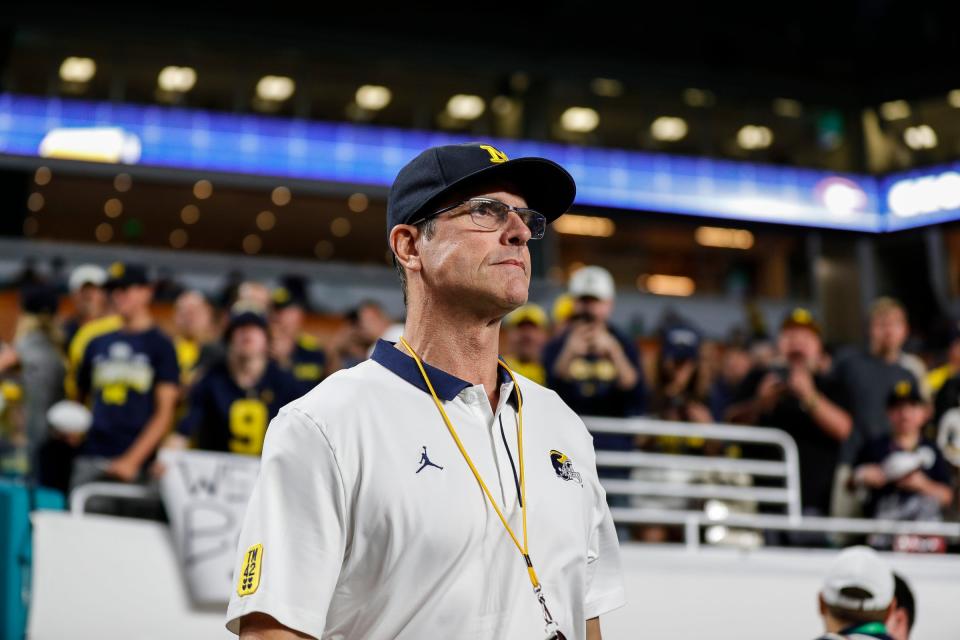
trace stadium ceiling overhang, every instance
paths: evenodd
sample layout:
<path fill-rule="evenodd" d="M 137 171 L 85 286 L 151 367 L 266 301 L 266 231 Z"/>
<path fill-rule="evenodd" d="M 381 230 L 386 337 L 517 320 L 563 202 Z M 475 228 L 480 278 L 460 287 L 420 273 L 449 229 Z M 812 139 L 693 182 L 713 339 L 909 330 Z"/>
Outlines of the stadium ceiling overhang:
<path fill-rule="evenodd" d="M 35 159 L 55 159 L 358 185 L 386 188 L 407 161 L 428 146 L 469 141 L 470 136 L 341 123 L 329 123 L 240 114 L 215 113 L 202 110 L 1 94 L 0 99 L 0 156 Z M 851 174 L 723 160 L 523 141 L 491 139 L 511 156 L 544 156 L 566 166 L 578 183 L 577 205 L 672 213 L 745 221 L 879 233 L 935 224 L 960 219 L 960 163 L 880 176 Z"/>

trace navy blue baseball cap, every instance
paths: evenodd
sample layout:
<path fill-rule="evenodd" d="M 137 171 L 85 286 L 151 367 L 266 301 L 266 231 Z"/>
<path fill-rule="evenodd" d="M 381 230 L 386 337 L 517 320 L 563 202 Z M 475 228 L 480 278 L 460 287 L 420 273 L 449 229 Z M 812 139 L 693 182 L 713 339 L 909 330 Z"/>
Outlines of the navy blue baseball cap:
<path fill-rule="evenodd" d="M 229 320 L 223 336 L 226 343 L 230 342 L 232 335 L 236 329 L 242 326 L 257 326 L 266 331 L 268 326 L 266 316 L 261 309 L 240 303 L 234 306 L 230 311 Z"/>
<path fill-rule="evenodd" d="M 400 170 L 390 190 L 387 206 L 387 233 L 397 224 L 408 224 L 431 214 L 434 209 L 441 208 L 450 195 L 474 188 L 495 186 L 499 183 L 509 184 L 519 190 L 528 207 L 542 213 L 549 223 L 565 213 L 572 204 L 576 194 L 576 185 L 571 175 L 557 163 L 547 159 L 535 157 L 524 157 L 510 160 L 504 152 L 489 144 L 473 142 L 463 144 L 436 146 L 423 151 Z"/>
<path fill-rule="evenodd" d="M 697 359 L 700 349 L 701 337 L 699 333 L 691 327 L 676 325 L 663 330 L 662 338 L 661 355 L 664 360 L 672 360 L 678 362 Z"/>
<path fill-rule="evenodd" d="M 59 294 L 55 286 L 44 284 L 35 284 L 24 287 L 20 293 L 20 303 L 21 307 L 26 313 L 35 314 L 45 314 L 54 315 L 58 309 L 59 303 Z"/>
<path fill-rule="evenodd" d="M 149 285 L 151 281 L 148 276 L 147 270 L 145 266 L 140 264 L 115 262 L 108 268 L 108 279 L 105 284 L 106 289 L 111 290 L 138 285 Z"/>

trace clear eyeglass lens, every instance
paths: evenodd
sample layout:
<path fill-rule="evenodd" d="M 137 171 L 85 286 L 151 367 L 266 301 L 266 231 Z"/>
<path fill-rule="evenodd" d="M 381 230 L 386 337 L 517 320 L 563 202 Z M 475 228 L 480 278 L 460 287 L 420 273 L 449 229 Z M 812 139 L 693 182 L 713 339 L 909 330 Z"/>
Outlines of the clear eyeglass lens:
<path fill-rule="evenodd" d="M 471 217 L 478 226 L 489 229 L 497 229 L 505 223 L 511 209 L 504 203 L 489 201 L 470 201 L 470 208 Z M 542 239 L 545 229 L 545 218 L 537 212 L 529 209 L 515 209 L 521 219 L 530 229 L 534 239 Z"/>

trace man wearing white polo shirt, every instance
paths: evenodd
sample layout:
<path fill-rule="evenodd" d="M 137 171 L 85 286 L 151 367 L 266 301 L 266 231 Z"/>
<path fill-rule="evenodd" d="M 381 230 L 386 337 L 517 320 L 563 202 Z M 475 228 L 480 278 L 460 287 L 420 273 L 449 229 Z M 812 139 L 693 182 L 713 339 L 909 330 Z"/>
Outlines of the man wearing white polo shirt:
<path fill-rule="evenodd" d="M 530 272 L 529 241 L 542 237 L 545 225 L 565 212 L 574 199 L 575 185 L 566 170 L 541 158 L 510 159 L 489 144 L 436 146 L 423 152 L 401 170 L 388 197 L 387 226 L 408 308 L 403 336 L 396 344 L 379 341 L 370 360 L 335 374 L 280 412 L 267 432 L 260 478 L 250 502 L 240 538 L 235 590 L 228 610 L 228 628 L 246 638 L 351 638 L 600 639 L 599 616 L 625 604 L 616 535 L 596 471 L 591 437 L 580 420 L 556 394 L 509 370 L 497 357 L 501 318 L 527 301 Z"/>

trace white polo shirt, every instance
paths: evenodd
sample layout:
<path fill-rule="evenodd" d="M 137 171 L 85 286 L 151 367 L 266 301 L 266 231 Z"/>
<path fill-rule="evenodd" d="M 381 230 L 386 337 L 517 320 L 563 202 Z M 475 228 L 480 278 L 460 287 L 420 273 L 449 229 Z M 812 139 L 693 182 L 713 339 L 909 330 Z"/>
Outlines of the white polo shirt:
<path fill-rule="evenodd" d="M 382 340 L 369 361 L 336 373 L 279 413 L 267 432 L 260 475 L 247 510 L 239 542 L 235 588 L 228 610 L 227 628 L 238 633 L 240 617 L 253 612 L 266 613 L 292 629 L 323 639 L 464 638 L 530 639 L 543 637 L 544 621 L 523 561 L 452 439 L 412 358 Z M 527 514 L 530 554 L 554 618 L 568 639 L 585 639 L 585 621 L 626 604 L 616 534 L 596 470 L 592 440 L 582 421 L 553 392 L 517 375 L 523 406 Z M 514 385 L 501 369 L 500 405 L 493 412 L 483 386 L 468 383 L 429 365 L 424 366 L 464 446 L 522 542 Z"/>

